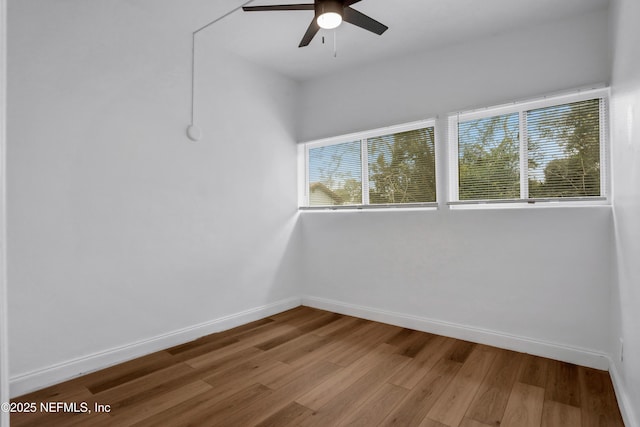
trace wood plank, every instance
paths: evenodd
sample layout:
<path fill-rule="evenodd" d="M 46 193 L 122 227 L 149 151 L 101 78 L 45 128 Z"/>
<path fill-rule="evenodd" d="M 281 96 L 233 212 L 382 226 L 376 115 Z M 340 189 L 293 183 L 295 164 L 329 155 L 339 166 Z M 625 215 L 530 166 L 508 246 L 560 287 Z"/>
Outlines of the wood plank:
<path fill-rule="evenodd" d="M 325 351 L 329 351 L 334 341 L 326 337 L 319 337 L 313 334 L 307 334 L 308 338 L 306 342 L 298 344 L 295 348 L 288 349 L 288 351 L 282 351 L 276 354 L 269 354 L 269 356 L 288 364 L 293 365 L 304 364 L 309 362 L 309 360 L 314 360 L 320 358 L 320 355 Z"/>
<path fill-rule="evenodd" d="M 437 362 L 444 357 L 444 355 L 449 353 L 456 340 L 443 337 L 437 336 L 426 344 L 424 348 L 417 354 L 411 362 L 397 372 L 389 381 L 392 384 L 407 388 L 412 390 Z"/>
<path fill-rule="evenodd" d="M 261 342 L 259 341 L 255 341 L 256 336 L 264 339 L 268 339 L 277 335 L 277 331 L 283 331 L 287 332 L 297 329 L 294 325 L 273 321 L 271 322 L 265 323 L 246 330 L 231 334 L 227 334 L 224 332 L 219 333 L 220 335 L 224 334 L 229 337 L 235 338 L 242 341 L 252 340 L 253 344 Z"/>
<path fill-rule="evenodd" d="M 340 425 L 355 427 L 359 426 L 366 427 L 376 425 L 389 414 L 390 411 L 405 397 L 408 392 L 405 388 L 386 383 L 367 401 L 358 409 L 346 418 Z"/>
<path fill-rule="evenodd" d="M 290 363 L 292 366 L 297 367 L 303 366 L 316 361 L 320 359 L 327 360 L 329 359 L 329 355 L 337 353 L 348 346 L 344 339 L 336 340 L 325 337 L 320 337 L 321 340 L 329 339 L 329 342 L 317 342 L 321 345 L 311 351 L 305 353 L 295 354 L 293 358 L 288 358 L 286 363 Z"/>
<path fill-rule="evenodd" d="M 297 321 L 301 317 L 308 316 L 309 314 L 313 315 L 319 312 L 318 310 L 308 307 L 303 306 L 299 306 L 294 308 L 274 315 L 269 318 L 275 322 L 288 323 L 293 323 Z"/>
<path fill-rule="evenodd" d="M 312 320 L 325 316 L 329 312 L 309 307 L 299 307 L 289 311 L 272 317 L 275 321 L 288 324 L 297 328 L 298 327 Z"/>
<path fill-rule="evenodd" d="M 407 328 L 403 328 L 384 342 L 388 343 L 386 344 L 392 345 L 397 347 L 401 345 L 407 341 L 412 335 L 415 331 Z"/>
<path fill-rule="evenodd" d="M 274 374 L 276 375 L 261 375 L 259 382 L 273 390 L 278 390 L 292 382 L 308 374 L 310 367 L 326 362 L 325 360 L 321 359 L 307 365 L 293 366 L 280 362 L 284 368 Z M 338 367 L 335 373 L 339 373 L 344 368 Z"/>
<path fill-rule="evenodd" d="M 395 352 L 395 347 L 385 344 L 381 344 L 375 349 L 351 365 L 338 372 L 323 383 L 296 399 L 297 403 L 316 411 L 329 402 L 335 395 L 340 393 L 358 380 L 368 372 L 375 366 L 384 360 L 385 356 Z"/>
<path fill-rule="evenodd" d="M 434 420 L 427 418 L 425 418 L 419 426 L 420 427 L 450 427 Z"/>
<path fill-rule="evenodd" d="M 322 337 L 333 334 L 338 335 L 343 332 L 356 329 L 361 326 L 366 324 L 367 320 L 355 318 L 350 316 L 342 316 L 342 318 L 336 321 L 323 326 L 313 331 L 314 334 Z"/>
<path fill-rule="evenodd" d="M 609 373 L 607 372 L 584 367 L 579 367 L 579 378 L 580 392 L 582 400 L 582 407 L 588 408 L 592 411 L 605 414 L 610 413 L 617 413 L 619 407 L 617 401 Z"/>
<path fill-rule="evenodd" d="M 582 408 L 581 417 L 582 423 L 582 427 L 624 427 L 622 419 L 611 414 L 606 414 L 590 411 L 586 408 Z"/>
<path fill-rule="evenodd" d="M 255 357 L 243 363 L 238 364 L 231 369 L 218 371 L 204 378 L 204 381 L 215 387 L 219 387 L 224 385 L 232 383 L 244 378 L 248 378 L 253 381 L 256 376 L 268 371 L 274 367 L 279 368 L 281 362 L 264 357 Z"/>
<path fill-rule="evenodd" d="M 274 361 L 273 365 L 267 369 L 255 376 L 254 380 L 257 382 L 267 386 L 272 389 L 276 388 L 269 385 L 278 381 L 283 378 L 289 377 L 295 370 L 295 368 L 289 364 L 278 361 Z"/>
<path fill-rule="evenodd" d="M 114 411 L 127 406 L 134 406 L 145 400 L 195 381 L 199 379 L 199 372 L 184 363 L 179 363 L 164 369 L 117 386 L 96 394 L 92 396 L 92 400 L 102 404 L 109 404 Z"/>
<path fill-rule="evenodd" d="M 318 336 L 322 338 L 322 344 L 316 348 L 304 354 L 299 353 L 292 358 L 288 359 L 287 362 L 295 366 L 300 366 L 315 362 L 320 358 L 330 360 L 330 355 L 338 354 L 350 345 L 352 337 L 361 335 L 371 328 L 371 322 L 361 319 L 349 318 L 347 323 L 344 323 L 336 329 L 333 329 L 323 334 L 316 333 L 325 327 L 315 330 L 310 333 L 311 336 Z M 338 321 L 327 324 L 329 326 L 335 323 L 341 323 L 343 319 L 339 319 Z"/>
<path fill-rule="evenodd" d="M 296 328 L 288 332 L 274 337 L 270 339 L 266 340 L 261 343 L 256 345 L 256 347 L 264 351 L 272 349 L 289 342 L 304 335 L 302 332 Z"/>
<path fill-rule="evenodd" d="M 522 359 L 522 354 L 506 350 L 500 350 L 490 370 L 482 383 L 465 416 L 480 422 L 490 425 L 499 425 L 503 417 L 506 406 L 514 383 L 519 372 Z"/>
<path fill-rule="evenodd" d="M 313 332 L 321 328 L 339 320 L 343 317 L 342 315 L 328 312 L 326 312 L 317 318 L 305 322 L 297 328 L 304 333 Z"/>
<path fill-rule="evenodd" d="M 209 403 L 214 403 L 228 398 L 238 392 L 242 390 L 258 384 L 264 385 L 263 383 L 271 378 L 278 377 L 288 372 L 279 361 L 270 361 L 270 363 L 264 364 L 258 369 L 249 369 L 238 372 L 237 376 L 228 377 L 223 381 L 218 381 L 205 378 L 205 381 L 213 386 L 217 390 L 217 394 L 213 400 Z"/>
<path fill-rule="evenodd" d="M 433 340 L 434 336 L 430 334 L 418 331 L 414 331 L 414 334 L 411 335 L 407 341 L 398 346 L 398 354 L 411 358 L 415 358 L 429 342 Z"/>
<path fill-rule="evenodd" d="M 144 376 L 167 367 L 176 362 L 171 355 L 165 351 L 161 351 L 139 358 L 90 374 L 85 377 L 85 386 L 94 394 Z"/>
<path fill-rule="evenodd" d="M 352 337 L 358 336 L 362 333 L 367 331 L 366 327 L 369 326 L 369 322 L 358 319 L 359 321 L 345 325 L 324 335 L 318 335 L 315 330 L 311 335 L 318 336 L 324 339 L 329 339 L 328 343 L 319 347 L 312 352 L 305 354 L 294 360 L 289 362 L 295 366 L 301 366 L 312 362 L 320 358 L 329 360 L 331 355 L 335 355 L 346 350 L 350 345 Z"/>
<path fill-rule="evenodd" d="M 577 407 L 581 407 L 580 394 L 580 388 L 578 366 L 569 363 L 557 361 L 550 361 L 547 379 L 545 399 L 554 401 Z"/>
<path fill-rule="evenodd" d="M 237 355 L 240 351 L 249 349 L 255 352 L 260 352 L 262 351 L 254 347 L 263 342 L 284 334 L 290 333 L 294 329 L 291 325 L 279 324 L 272 325 L 264 325 L 270 329 L 261 331 L 261 333 L 243 337 L 239 342 L 226 346 L 221 349 L 184 361 L 194 368 L 201 369 L 216 365 L 221 359 L 237 359 Z"/>
<path fill-rule="evenodd" d="M 241 411 L 231 415 L 225 413 L 223 417 L 215 416 L 210 417 L 207 421 L 217 425 L 250 426 L 261 422 L 286 406 L 300 395 L 313 388 L 341 368 L 329 362 L 323 361 L 315 365 L 309 367 L 305 375 L 301 376 L 285 385 L 280 389 L 273 392 L 261 399 L 244 406 Z"/>
<path fill-rule="evenodd" d="M 227 376 L 224 381 L 212 384 L 206 383 L 209 388 L 215 388 L 216 392 L 214 396 L 209 397 L 208 404 L 212 405 L 229 398 L 235 394 L 256 384 L 265 376 L 272 375 L 274 370 L 280 369 L 280 363 L 276 361 L 271 361 L 256 369 L 249 368 L 235 372 L 235 375 Z M 150 389 L 146 392 L 142 391 L 132 396 L 128 396 L 126 390 L 122 390 L 124 395 L 119 402 L 114 405 L 113 411 L 130 410 L 135 411 L 136 409 L 145 407 L 151 401 L 162 395 L 184 394 L 177 390 L 181 390 L 189 379 L 198 378 L 197 375 L 190 374 L 183 377 L 178 377 L 174 379 Z M 114 396 L 117 396 L 118 389 L 112 389 Z M 97 401 L 102 402 L 100 398 L 102 394 L 96 396 Z M 227 371 L 224 371 L 220 374 L 222 375 Z M 196 374 L 200 373 L 196 370 Z"/>
<path fill-rule="evenodd" d="M 350 412 L 355 410 L 361 405 L 368 400 L 387 379 L 404 364 L 408 363 L 410 359 L 406 357 L 395 354 L 385 355 L 385 359 L 373 367 L 363 376 L 350 386 L 339 393 L 335 394 L 331 400 L 314 413 L 312 417 L 305 419 L 301 426 L 321 426 L 323 427 L 338 424 L 349 416 Z"/>
<path fill-rule="evenodd" d="M 235 337 L 223 337 L 218 340 L 214 340 L 209 342 L 202 342 L 200 343 L 192 342 L 168 350 L 166 351 L 173 355 L 175 360 L 186 360 L 194 358 L 201 355 L 210 353 L 232 344 L 239 342 L 239 339 Z"/>
<path fill-rule="evenodd" d="M 440 359 L 438 362 L 410 392 L 402 402 L 388 414 L 388 416 L 378 425 L 383 426 L 417 426 L 424 420 L 426 416 L 440 396 L 460 369 L 462 364 L 446 359 Z"/>
<path fill-rule="evenodd" d="M 557 427 L 578 426 L 582 425 L 580 409 L 575 407 L 552 401 L 545 401 L 543 406 L 542 421 L 541 427 Z"/>
<path fill-rule="evenodd" d="M 517 381 L 514 386 L 506 408 L 504 417 L 500 427 L 540 427 L 541 423 L 545 391 L 543 388 L 524 384 Z"/>
<path fill-rule="evenodd" d="M 112 417 L 113 424 L 124 427 L 132 425 L 198 396 L 213 389 L 211 385 L 199 380 L 194 382 L 148 399 L 138 405 L 126 407 L 113 408 L 109 415 Z"/>
<path fill-rule="evenodd" d="M 538 387 L 546 387 L 548 367 L 551 360 L 531 355 L 524 355 L 520 372 L 518 376 L 518 382 Z"/>
<path fill-rule="evenodd" d="M 295 402 L 292 402 L 286 406 L 256 425 L 256 427 L 276 427 L 297 426 L 304 419 L 311 415 L 313 411 Z"/>
<path fill-rule="evenodd" d="M 214 405 L 210 402 L 215 401 L 219 390 L 215 389 L 200 394 L 186 401 L 151 416 L 136 424 L 138 427 L 149 426 L 175 426 L 196 425 L 200 426 L 209 425 L 208 421 L 213 417 L 220 419 L 238 412 L 251 403 L 267 396 L 273 392 L 270 389 L 260 384 L 255 385 L 244 389 L 234 394 L 227 399 L 219 400 Z"/>
<path fill-rule="evenodd" d="M 211 375 L 214 373 L 232 369 L 238 365 L 264 356 L 264 352 L 254 347 L 247 347 L 221 357 L 218 353 L 213 352 L 210 359 L 206 359 L 204 355 L 196 357 L 199 361 L 198 367 L 194 367 L 190 360 L 186 360 L 181 362 L 191 367 L 198 372 L 201 378 Z M 179 363 L 178 359 L 175 363 Z"/>
<path fill-rule="evenodd" d="M 476 344 L 469 342 L 460 340 L 456 340 L 454 344 L 448 353 L 447 352 L 446 358 L 452 361 L 460 363 L 464 363 L 468 357 L 475 348 Z"/>
<path fill-rule="evenodd" d="M 329 342 L 328 338 L 319 337 L 313 334 L 304 334 L 278 346 L 270 349 L 265 352 L 265 356 L 277 360 L 288 363 L 292 362 L 321 347 Z"/>
<path fill-rule="evenodd" d="M 366 354 L 379 344 L 379 342 L 385 340 L 396 333 L 400 328 L 396 326 L 372 322 L 370 328 L 364 328 L 352 336 L 350 335 L 345 347 L 327 356 L 327 360 L 342 366 L 347 366 Z"/>
<path fill-rule="evenodd" d="M 489 347 L 478 345 L 466 359 L 463 365 L 454 378 L 445 390 L 427 415 L 428 418 L 450 426 L 458 426 L 462 420 L 467 410 L 487 373 L 496 357 L 496 351 Z"/>
<path fill-rule="evenodd" d="M 459 427 L 493 427 L 495 426 L 485 424 L 480 422 L 479 421 L 468 418 L 464 418 L 461 423 Z M 494 425 L 498 427 L 499 424 Z"/>
<path fill-rule="evenodd" d="M 205 341 L 211 338 L 215 339 L 217 338 L 231 336 L 236 336 L 241 334 L 255 329 L 262 326 L 273 323 L 274 320 L 270 318 L 264 318 L 246 324 L 235 327 L 231 329 L 215 333 L 215 334 L 208 335 L 200 338 L 196 341 Z"/>
<path fill-rule="evenodd" d="M 579 367 L 579 378 L 581 401 L 582 404 L 581 411 L 582 422 L 584 427 L 599 427 L 604 425 L 615 427 L 623 427 L 622 419 L 613 386 L 608 372 L 584 367 Z"/>

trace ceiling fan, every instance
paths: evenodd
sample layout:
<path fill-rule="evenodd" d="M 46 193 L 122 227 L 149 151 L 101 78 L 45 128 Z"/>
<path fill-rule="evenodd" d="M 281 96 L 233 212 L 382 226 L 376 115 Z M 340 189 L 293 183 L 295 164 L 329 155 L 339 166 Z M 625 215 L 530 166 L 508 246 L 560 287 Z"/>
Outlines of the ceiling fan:
<path fill-rule="evenodd" d="M 265 6 L 247 6 L 243 7 L 243 11 L 278 11 L 301 10 L 313 10 L 315 15 L 301 41 L 299 47 L 307 46 L 320 29 L 332 29 L 337 27 L 341 24 L 343 20 L 347 22 L 379 35 L 383 34 L 389 27 L 350 7 L 350 6 L 362 0 L 314 0 L 314 4 L 267 5 Z"/>

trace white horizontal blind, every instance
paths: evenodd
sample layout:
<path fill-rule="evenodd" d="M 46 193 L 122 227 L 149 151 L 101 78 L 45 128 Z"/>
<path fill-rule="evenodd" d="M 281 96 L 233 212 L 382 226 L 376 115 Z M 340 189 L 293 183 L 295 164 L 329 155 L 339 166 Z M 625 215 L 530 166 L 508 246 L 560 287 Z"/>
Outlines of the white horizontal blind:
<path fill-rule="evenodd" d="M 368 155 L 369 200 L 371 204 L 394 204 L 432 202 L 436 202 L 435 151 L 434 127 L 429 127 L 367 139 Z"/>
<path fill-rule="evenodd" d="M 577 197 L 601 196 L 600 171 L 600 98 L 527 111 L 528 160 L 529 164 L 529 198 Z"/>
<path fill-rule="evenodd" d="M 318 147 L 309 149 L 308 158 L 308 177 L 309 187 L 308 192 L 309 206 L 357 205 L 362 203 L 362 174 L 361 141 L 352 141 L 343 143 Z"/>
<path fill-rule="evenodd" d="M 331 139 L 306 143 L 306 174 L 307 190 L 305 206 L 309 208 L 320 207 L 336 209 L 347 207 L 414 207 L 428 205 L 436 205 L 435 132 L 433 121 L 411 123 L 378 130 L 344 136 Z"/>
<path fill-rule="evenodd" d="M 604 170 L 606 149 L 606 99 L 603 89 L 589 93 L 567 96 L 493 108 L 450 116 L 451 194 L 450 204 L 505 202 L 568 201 L 579 201 L 604 199 L 606 195 L 606 174 Z"/>
<path fill-rule="evenodd" d="M 520 145 L 519 128 L 519 115 L 515 113 L 466 121 L 458 123 L 458 160 L 459 200 L 513 199 L 520 197 L 520 181 L 519 150 Z"/>

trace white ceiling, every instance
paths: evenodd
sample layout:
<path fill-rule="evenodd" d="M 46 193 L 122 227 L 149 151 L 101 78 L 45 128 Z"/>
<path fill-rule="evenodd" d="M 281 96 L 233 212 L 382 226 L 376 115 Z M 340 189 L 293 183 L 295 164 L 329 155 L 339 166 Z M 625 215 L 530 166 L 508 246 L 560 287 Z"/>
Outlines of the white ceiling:
<path fill-rule="evenodd" d="M 505 32 L 521 27 L 537 25 L 544 22 L 582 14 L 609 7 L 609 0 L 362 0 L 353 7 L 390 27 L 381 37 L 349 24 L 343 24 L 336 30 L 321 30 L 308 47 L 297 47 L 313 16 L 313 11 L 244 12 L 239 10 L 216 23 L 201 33 L 218 45 L 254 62 L 261 64 L 293 78 L 303 80 L 323 75 L 354 66 L 386 60 L 413 52 L 441 47 L 477 38 Z M 250 5 L 312 3 L 312 0 L 255 0 Z M 334 44 L 334 34 L 337 38 L 337 57 L 333 56 Z M 321 43 L 324 34 L 326 44 Z"/>

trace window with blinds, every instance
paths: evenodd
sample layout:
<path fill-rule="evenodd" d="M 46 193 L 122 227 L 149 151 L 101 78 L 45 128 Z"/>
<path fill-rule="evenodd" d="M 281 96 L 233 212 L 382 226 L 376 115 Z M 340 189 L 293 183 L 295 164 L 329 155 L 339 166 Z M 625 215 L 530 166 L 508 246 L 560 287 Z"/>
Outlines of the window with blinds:
<path fill-rule="evenodd" d="M 603 159 L 606 152 L 606 94 L 603 90 L 575 95 L 459 114 L 450 116 L 451 204 L 499 202 L 576 201 L 606 199 L 606 178 Z"/>
<path fill-rule="evenodd" d="M 362 203 L 362 166 L 361 145 L 360 141 L 348 142 L 309 149 L 308 163 L 309 179 L 309 206 L 344 205 L 356 205 Z"/>
<path fill-rule="evenodd" d="M 369 207 L 387 207 L 425 206 L 436 205 L 435 141 L 434 121 L 424 121 L 319 141 L 305 143 L 306 186 L 304 207 L 312 208 Z"/>

